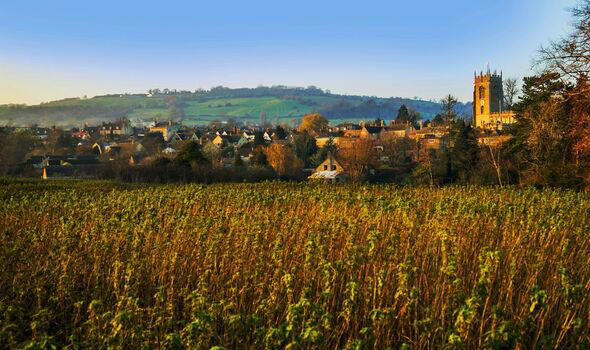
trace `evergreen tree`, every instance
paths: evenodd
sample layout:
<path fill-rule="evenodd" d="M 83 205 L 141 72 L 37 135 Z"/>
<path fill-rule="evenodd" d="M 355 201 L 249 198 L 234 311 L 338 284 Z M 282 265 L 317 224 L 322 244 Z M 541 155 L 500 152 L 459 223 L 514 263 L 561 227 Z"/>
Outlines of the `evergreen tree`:
<path fill-rule="evenodd" d="M 453 174 L 450 174 L 453 182 L 458 181 L 464 183 L 468 182 L 475 170 L 477 166 L 479 155 L 479 149 L 477 137 L 470 124 L 465 123 L 462 119 L 453 124 L 451 132 L 451 147 L 453 166 L 452 165 Z"/>
<path fill-rule="evenodd" d="M 420 118 L 420 117 L 419 113 L 413 110 L 408 108 L 404 105 L 403 105 L 398 109 L 398 114 L 395 120 L 396 125 L 397 124 L 410 124 L 414 126 L 416 126 L 417 123 Z"/>
<path fill-rule="evenodd" d="M 314 155 L 318 150 L 315 138 L 307 132 L 302 132 L 294 137 L 293 144 L 295 151 L 296 156 L 303 161 L 306 167 L 311 165 L 310 161 L 310 157 Z"/>
<path fill-rule="evenodd" d="M 456 107 L 459 101 L 453 96 L 449 94 L 441 102 L 441 116 L 445 123 L 450 127 L 450 125 L 457 117 Z"/>
<path fill-rule="evenodd" d="M 396 116 L 395 122 L 399 124 L 402 124 L 408 122 L 410 118 L 410 116 L 408 108 L 403 104 L 402 104 L 398 111 L 397 118 Z"/>
<path fill-rule="evenodd" d="M 337 151 L 337 146 L 334 142 L 334 138 L 331 138 L 309 159 L 309 166 L 316 167 L 324 161 L 327 157 L 329 153 L 336 157 Z"/>
<path fill-rule="evenodd" d="M 447 129 L 446 143 L 446 147 L 444 153 L 444 158 L 446 162 L 446 171 L 445 182 L 454 182 L 456 179 L 456 175 L 453 167 L 454 159 L 453 161 L 454 152 L 452 151 L 451 138 L 451 129 L 454 122 L 457 117 L 457 115 L 455 111 L 455 107 L 458 102 L 456 98 L 449 94 L 441 102 L 441 116 Z"/>
<path fill-rule="evenodd" d="M 565 187 L 578 187 L 582 179 L 580 173 L 582 166 L 576 162 L 575 153 L 573 147 L 575 143 L 572 122 L 573 111 L 572 100 L 569 95 L 573 87 L 564 85 L 559 74 L 547 72 L 537 76 L 524 78 L 523 95 L 519 103 L 514 106 L 516 114 L 516 122 L 508 129 L 512 137 L 504 147 L 514 169 L 520 176 L 520 182 L 541 185 Z"/>
<path fill-rule="evenodd" d="M 283 128 L 279 125 L 278 124 L 274 130 L 274 134 L 273 138 L 277 140 L 283 140 L 287 137 L 287 133 L 284 128 Z"/>
<path fill-rule="evenodd" d="M 195 142 L 188 142 L 183 148 L 177 155 L 174 159 L 174 164 L 178 166 L 190 167 L 192 162 L 201 165 L 207 164 L 208 160 L 204 156 L 201 151 L 201 148 L 199 144 Z"/>
<path fill-rule="evenodd" d="M 266 145 L 266 141 L 265 141 L 263 132 L 259 131 L 257 131 L 254 136 L 254 146 L 262 146 Z"/>
<path fill-rule="evenodd" d="M 445 123 L 443 116 L 439 113 L 431 120 L 431 123 L 433 127 L 438 126 L 443 126 Z"/>

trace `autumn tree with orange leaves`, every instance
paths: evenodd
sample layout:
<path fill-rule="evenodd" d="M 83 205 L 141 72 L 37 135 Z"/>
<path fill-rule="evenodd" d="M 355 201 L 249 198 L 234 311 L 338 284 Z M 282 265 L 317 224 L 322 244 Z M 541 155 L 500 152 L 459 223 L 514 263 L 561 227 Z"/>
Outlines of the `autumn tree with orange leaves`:
<path fill-rule="evenodd" d="M 367 139 L 362 139 L 349 146 L 339 150 L 339 159 L 346 172 L 348 173 L 352 181 L 356 181 L 357 182 L 363 180 L 370 172 L 370 171 L 378 166 L 378 156 L 376 151 L 374 148 L 375 145 L 373 140 Z"/>
<path fill-rule="evenodd" d="M 571 128 L 570 135 L 573 144 L 572 146 L 573 158 L 577 166 L 581 168 L 582 176 L 584 177 L 586 189 L 590 189 L 590 85 L 586 76 L 582 76 L 578 80 L 576 85 L 567 95 L 571 113 Z"/>
<path fill-rule="evenodd" d="M 585 77 L 579 79 L 575 87 L 569 95 L 571 105 L 572 125 L 571 135 L 574 141 L 573 148 L 575 155 L 575 159 L 578 164 L 581 161 L 590 161 L 590 85 L 587 78 Z"/>
<path fill-rule="evenodd" d="M 302 160 L 298 159 L 293 151 L 290 147 L 275 143 L 265 148 L 265 153 L 269 164 L 275 171 L 279 177 L 290 177 L 292 178 L 300 176 L 303 166 Z"/>
<path fill-rule="evenodd" d="M 326 118 L 319 114 L 310 114 L 312 115 L 307 115 L 303 117 L 303 123 L 299 126 L 298 130 L 301 132 L 307 132 L 313 135 L 316 135 L 321 132 L 326 130 L 328 126 L 329 122 Z"/>

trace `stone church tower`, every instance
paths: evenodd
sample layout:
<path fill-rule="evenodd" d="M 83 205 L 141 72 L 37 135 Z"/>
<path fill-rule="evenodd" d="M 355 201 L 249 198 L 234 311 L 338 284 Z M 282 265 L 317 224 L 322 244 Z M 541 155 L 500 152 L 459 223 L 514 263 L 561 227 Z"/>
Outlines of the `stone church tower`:
<path fill-rule="evenodd" d="M 501 130 L 505 124 L 509 124 L 514 122 L 514 116 L 512 112 L 504 110 L 504 102 L 502 74 L 498 75 L 497 72 L 491 73 L 488 68 L 486 73 L 475 74 L 474 92 L 473 99 L 473 114 L 474 126 L 482 129 L 495 130 Z"/>

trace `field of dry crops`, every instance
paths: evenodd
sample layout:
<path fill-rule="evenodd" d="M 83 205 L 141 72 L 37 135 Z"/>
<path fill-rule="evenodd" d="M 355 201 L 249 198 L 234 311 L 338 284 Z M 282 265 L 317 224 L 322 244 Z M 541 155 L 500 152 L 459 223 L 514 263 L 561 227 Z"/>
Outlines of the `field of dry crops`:
<path fill-rule="evenodd" d="M 0 348 L 44 347 L 97 348 L 329 348 L 513 348 L 590 346 L 590 195 L 575 192 L 510 188 L 452 187 L 437 189 L 368 185 L 329 186 L 281 183 L 202 185 L 131 186 L 99 182 L 0 180 Z"/>

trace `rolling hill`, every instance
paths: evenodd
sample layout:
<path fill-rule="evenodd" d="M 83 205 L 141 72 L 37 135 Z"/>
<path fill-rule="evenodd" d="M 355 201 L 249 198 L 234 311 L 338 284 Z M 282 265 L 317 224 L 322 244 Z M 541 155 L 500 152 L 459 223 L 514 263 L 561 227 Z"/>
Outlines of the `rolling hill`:
<path fill-rule="evenodd" d="M 396 97 L 386 98 L 333 94 L 314 87 L 304 88 L 266 87 L 233 89 L 222 87 L 216 87 L 206 91 L 150 90 L 150 94 L 129 94 L 98 96 L 91 98 L 70 98 L 32 106 L 18 105 L 0 105 L 0 125 L 8 125 L 23 126 L 35 124 L 43 126 L 80 126 L 85 124 L 94 125 L 103 121 L 114 120 L 125 117 L 135 121 L 146 121 L 155 119 L 182 118 L 185 124 L 190 125 L 206 124 L 213 120 L 226 120 L 230 118 L 243 122 L 259 122 L 261 113 L 266 115 L 266 121 L 273 123 L 288 123 L 310 113 L 322 113 L 335 124 L 345 120 L 381 119 L 390 120 L 397 116 L 397 111 L 402 104 L 419 112 L 423 119 L 430 119 L 440 111 L 440 105 L 432 101 Z M 456 111 L 461 115 L 471 116 L 471 103 L 460 103 Z"/>

